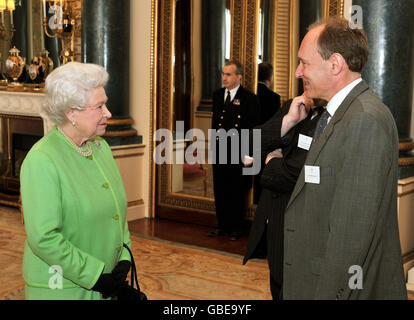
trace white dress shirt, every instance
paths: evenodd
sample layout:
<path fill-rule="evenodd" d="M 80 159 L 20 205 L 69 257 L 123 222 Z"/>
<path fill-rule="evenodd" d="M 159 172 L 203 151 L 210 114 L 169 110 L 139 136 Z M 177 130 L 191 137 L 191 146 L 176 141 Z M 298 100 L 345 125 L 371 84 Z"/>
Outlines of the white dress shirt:
<path fill-rule="evenodd" d="M 358 78 L 345 87 L 336 94 L 334 96 L 329 102 L 326 108 L 327 111 L 329 112 L 330 116 L 328 119 L 328 124 L 334 115 L 337 110 L 342 103 L 355 86 L 359 84 L 362 80 L 362 78 Z"/>
<path fill-rule="evenodd" d="M 240 86 L 239 84 L 238 86 L 230 90 L 230 94 L 231 100 L 232 102 Z M 229 91 L 226 87 L 224 97 L 224 102 L 225 102 Z"/>

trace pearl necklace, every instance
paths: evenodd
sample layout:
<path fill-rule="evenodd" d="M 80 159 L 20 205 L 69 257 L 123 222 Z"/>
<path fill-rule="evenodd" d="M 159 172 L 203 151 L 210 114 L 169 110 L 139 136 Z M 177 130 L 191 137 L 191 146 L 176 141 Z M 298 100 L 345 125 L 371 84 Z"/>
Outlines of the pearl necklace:
<path fill-rule="evenodd" d="M 74 143 L 72 139 L 67 136 L 59 127 L 57 127 L 59 132 L 64 136 L 75 149 L 75 150 L 83 156 L 88 157 L 90 157 L 92 154 L 93 150 L 89 140 L 86 143 L 84 147 L 80 147 L 75 143 Z"/>

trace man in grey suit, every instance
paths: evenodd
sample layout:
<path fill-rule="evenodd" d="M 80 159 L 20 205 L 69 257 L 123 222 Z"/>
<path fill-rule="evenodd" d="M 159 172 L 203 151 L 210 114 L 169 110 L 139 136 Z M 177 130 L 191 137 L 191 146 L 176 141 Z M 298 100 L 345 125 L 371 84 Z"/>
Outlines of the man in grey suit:
<path fill-rule="evenodd" d="M 322 98 L 329 102 L 318 123 L 306 161 L 285 211 L 284 238 L 283 299 L 407 299 L 399 236 L 397 210 L 398 136 L 394 119 L 389 110 L 361 78 L 361 72 L 368 58 L 368 41 L 363 30 L 350 28 L 348 21 L 340 18 L 332 18 L 313 24 L 302 42 L 298 53 L 299 63 L 295 76 L 303 80 L 305 93 L 310 98 Z M 298 113 L 297 117 L 289 119 L 290 123 L 295 124 L 303 120 L 304 116 Z"/>

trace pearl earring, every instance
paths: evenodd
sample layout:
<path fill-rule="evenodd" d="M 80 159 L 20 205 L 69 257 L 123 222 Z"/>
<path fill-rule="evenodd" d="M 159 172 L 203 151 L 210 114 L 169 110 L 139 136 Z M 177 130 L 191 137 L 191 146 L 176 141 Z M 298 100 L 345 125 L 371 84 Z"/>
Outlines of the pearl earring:
<path fill-rule="evenodd" d="M 76 126 L 76 122 L 74 121 L 72 121 L 72 125 L 75 127 Z"/>

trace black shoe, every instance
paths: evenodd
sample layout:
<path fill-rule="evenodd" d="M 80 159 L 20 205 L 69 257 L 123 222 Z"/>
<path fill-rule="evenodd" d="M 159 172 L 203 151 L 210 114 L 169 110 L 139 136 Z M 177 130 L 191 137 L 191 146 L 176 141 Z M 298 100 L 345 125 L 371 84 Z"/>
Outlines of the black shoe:
<path fill-rule="evenodd" d="M 228 233 L 220 229 L 216 229 L 214 230 L 209 232 L 208 235 L 210 237 L 224 236 L 228 234 Z"/>
<path fill-rule="evenodd" d="M 242 232 L 232 232 L 230 235 L 230 239 L 231 241 L 235 241 L 239 240 L 242 236 Z"/>

